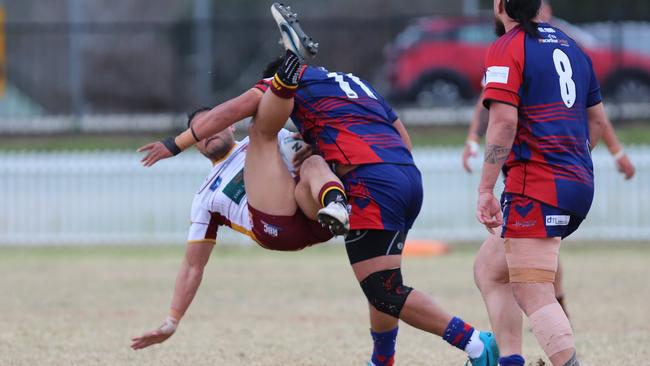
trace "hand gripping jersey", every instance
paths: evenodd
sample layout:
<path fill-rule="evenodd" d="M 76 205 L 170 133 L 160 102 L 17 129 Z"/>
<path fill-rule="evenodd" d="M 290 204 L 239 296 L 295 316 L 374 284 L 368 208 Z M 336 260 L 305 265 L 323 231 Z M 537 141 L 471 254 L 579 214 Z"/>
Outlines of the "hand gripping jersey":
<path fill-rule="evenodd" d="M 354 75 L 332 72 L 320 67 L 307 66 L 304 69 L 295 98 L 295 103 L 291 118 L 306 142 L 315 147 L 319 154 L 330 163 L 351 165 L 362 164 L 387 163 L 413 165 L 413 158 L 392 123 L 398 118 L 392 109 L 378 93 L 364 81 Z M 255 86 L 263 91 L 267 90 L 271 79 L 264 79 Z"/>
<path fill-rule="evenodd" d="M 248 236 L 257 241 L 252 232 L 252 228 L 244 182 L 244 170 L 246 155 L 249 139 L 247 137 L 235 145 L 225 158 L 215 163 L 207 177 L 197 192 L 192 203 L 191 216 L 191 224 L 188 236 L 188 242 L 215 242 L 218 228 L 220 226 L 226 226 Z M 293 134 L 283 128 L 278 135 L 279 142 Z"/>
<path fill-rule="evenodd" d="M 530 37 L 519 25 L 491 45 L 486 61 L 484 104 L 487 108 L 492 100 L 518 107 L 518 126 L 512 150 L 504 166 L 504 174 L 506 178 L 505 192 L 523 195 L 585 218 L 592 203 L 594 186 L 587 114 L 587 109 L 601 102 L 600 88 L 593 71 L 591 61 L 571 38 L 560 30 L 542 22 L 539 26 L 540 38 Z"/>

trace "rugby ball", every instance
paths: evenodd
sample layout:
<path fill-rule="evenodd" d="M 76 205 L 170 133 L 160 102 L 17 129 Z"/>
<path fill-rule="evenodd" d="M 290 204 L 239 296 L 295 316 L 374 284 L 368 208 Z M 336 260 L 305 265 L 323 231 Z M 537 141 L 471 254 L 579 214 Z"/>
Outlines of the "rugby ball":
<path fill-rule="evenodd" d="M 295 168 L 293 164 L 293 160 L 297 152 L 301 150 L 306 144 L 302 138 L 298 135 L 293 135 L 293 134 L 284 138 L 279 142 L 280 153 L 284 163 L 291 172 L 295 172 Z"/>

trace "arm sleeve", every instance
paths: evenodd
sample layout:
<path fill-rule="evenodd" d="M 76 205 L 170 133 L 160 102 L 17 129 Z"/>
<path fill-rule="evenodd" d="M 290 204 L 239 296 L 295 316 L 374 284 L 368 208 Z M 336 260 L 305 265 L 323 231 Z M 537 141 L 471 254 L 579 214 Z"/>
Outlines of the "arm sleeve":
<path fill-rule="evenodd" d="M 213 215 L 205 208 L 200 203 L 197 196 L 192 204 L 191 217 L 191 222 L 187 239 L 188 243 L 216 243 L 216 239 L 218 226 L 217 217 Z"/>
<path fill-rule="evenodd" d="M 491 101 L 496 101 L 518 107 L 520 102 L 520 97 L 519 93 L 523 83 L 524 57 L 524 33 L 519 33 L 512 39 L 508 40 L 503 38 L 494 43 L 487 53 L 485 65 L 484 91 L 483 103 L 485 107 L 489 109 Z"/>
<path fill-rule="evenodd" d="M 585 56 L 587 59 L 591 76 L 589 88 L 589 92 L 587 98 L 587 108 L 592 107 L 602 102 L 602 98 L 600 86 L 595 74 L 592 61 L 589 56 L 585 54 Z"/>
<path fill-rule="evenodd" d="M 377 100 L 384 110 L 387 116 L 387 121 L 392 124 L 393 123 L 399 118 L 393 109 L 386 101 L 381 94 L 378 93 L 374 88 L 370 87 Z M 370 85 L 367 82 L 366 85 Z"/>

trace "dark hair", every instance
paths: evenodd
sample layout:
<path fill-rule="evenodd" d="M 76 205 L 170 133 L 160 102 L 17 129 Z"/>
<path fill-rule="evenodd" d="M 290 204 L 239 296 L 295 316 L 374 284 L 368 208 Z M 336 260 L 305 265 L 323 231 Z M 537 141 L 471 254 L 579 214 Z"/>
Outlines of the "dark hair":
<path fill-rule="evenodd" d="M 541 6 L 541 0 L 505 0 L 505 10 L 509 17 L 521 24 L 526 33 L 533 37 L 539 37 L 538 25 L 534 20 L 537 16 Z"/>
<path fill-rule="evenodd" d="M 187 119 L 187 123 L 188 129 L 194 117 L 198 114 L 202 112 L 209 111 L 213 108 L 210 107 L 202 106 L 197 108 L 191 112 L 187 114 L 188 120 Z"/>
<path fill-rule="evenodd" d="M 268 63 L 262 73 L 262 78 L 266 79 L 267 78 L 273 77 L 282 63 L 284 59 L 282 56 L 281 56 Z"/>

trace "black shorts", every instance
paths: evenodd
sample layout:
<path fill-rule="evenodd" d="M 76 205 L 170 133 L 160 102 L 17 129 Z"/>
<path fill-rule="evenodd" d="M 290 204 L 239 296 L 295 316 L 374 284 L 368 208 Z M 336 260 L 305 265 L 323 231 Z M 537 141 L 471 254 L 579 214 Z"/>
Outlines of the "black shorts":
<path fill-rule="evenodd" d="M 383 230 L 363 229 L 365 230 L 351 230 L 345 239 L 346 249 L 351 265 L 365 260 L 388 255 L 401 255 L 406 241 L 407 232 Z"/>

